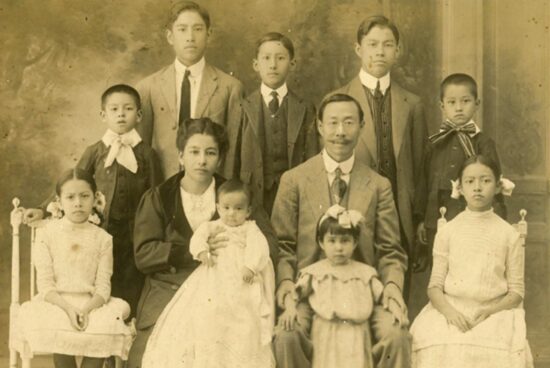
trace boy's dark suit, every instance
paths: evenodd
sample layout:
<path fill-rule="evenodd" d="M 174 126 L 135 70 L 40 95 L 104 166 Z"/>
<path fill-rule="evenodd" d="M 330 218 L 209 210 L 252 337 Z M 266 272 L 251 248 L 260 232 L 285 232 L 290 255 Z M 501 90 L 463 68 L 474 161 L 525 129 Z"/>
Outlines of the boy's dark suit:
<path fill-rule="evenodd" d="M 243 182 L 249 185 L 252 191 L 254 204 L 265 208 L 267 212 L 271 213 L 272 203 L 264 203 L 264 191 L 266 187 L 265 179 L 266 140 L 273 139 L 266 132 L 263 110 L 265 110 L 265 104 L 261 92 L 257 90 L 243 100 L 242 106 L 243 110 L 243 119 L 238 142 L 236 166 L 236 172 Z M 288 158 L 287 170 L 298 165 L 319 152 L 319 140 L 315 123 L 315 109 L 313 104 L 306 102 L 289 90 L 284 99 L 286 103 L 286 140 L 285 144 Z M 274 186 L 278 184 L 280 178 L 276 178 Z"/>
<path fill-rule="evenodd" d="M 148 191 L 143 195 L 136 214 L 134 234 L 134 247 L 136 264 L 139 270 L 145 274 L 145 283 L 138 306 L 137 317 L 137 335 L 129 354 L 128 368 L 135 368 L 140 367 L 147 340 L 160 314 L 181 285 L 199 264 L 189 252 L 189 243 L 193 233 L 183 209 L 180 188 L 180 180 L 185 175 L 183 171 L 170 178 L 160 185 Z M 271 259 L 276 264 L 278 250 L 276 237 L 266 214 L 261 208 L 253 211 L 251 216 L 268 240 Z M 225 181 L 220 175 L 214 175 L 216 188 Z M 216 212 L 213 219 L 219 217 Z"/>
<path fill-rule="evenodd" d="M 174 63 L 156 72 L 139 82 L 136 88 L 141 95 L 143 118 L 136 128 L 144 141 L 152 145 L 159 154 L 165 177 L 169 177 L 178 172 L 179 168 L 176 138 L 179 112 L 176 99 L 176 73 Z M 225 177 L 231 177 L 233 173 L 236 140 L 241 119 L 241 100 L 243 96 L 243 87 L 241 82 L 206 62 L 203 72 L 195 112 L 196 117 L 209 117 L 213 121 L 226 127 L 230 144 L 222 171 Z"/>
<path fill-rule="evenodd" d="M 136 269 L 133 252 L 133 238 L 134 218 L 138 204 L 143 193 L 159 184 L 162 180 L 162 175 L 156 154 L 147 144 L 141 142 L 132 148 L 138 165 L 138 171 L 134 174 L 115 160 L 111 166 L 105 168 L 105 161 L 110 149 L 101 140 L 87 148 L 77 164 L 77 168 L 82 169 L 94 176 L 98 190 L 104 194 L 106 199 L 106 206 L 104 210 L 104 220 L 101 226 L 113 236 L 113 260 L 112 295 L 124 299 L 130 304 L 132 317 L 136 312 L 137 304 L 143 283 L 143 275 Z"/>
<path fill-rule="evenodd" d="M 388 90 L 391 94 L 391 123 L 393 148 L 397 170 L 397 191 L 396 200 L 401 226 L 406 238 L 405 244 L 410 248 L 414 245 L 418 219 L 413 218 L 414 212 L 413 208 L 417 182 L 421 172 L 425 146 L 427 145 L 427 130 L 424 115 L 424 111 L 419 97 L 401 87 L 392 80 Z M 377 139 L 368 101 L 360 79 L 357 75 L 351 82 L 329 94 L 343 93 L 351 96 L 359 102 L 364 113 L 365 125 L 362 130 L 355 152 L 356 158 L 378 172 Z M 412 249 L 406 249 L 410 256 Z"/>

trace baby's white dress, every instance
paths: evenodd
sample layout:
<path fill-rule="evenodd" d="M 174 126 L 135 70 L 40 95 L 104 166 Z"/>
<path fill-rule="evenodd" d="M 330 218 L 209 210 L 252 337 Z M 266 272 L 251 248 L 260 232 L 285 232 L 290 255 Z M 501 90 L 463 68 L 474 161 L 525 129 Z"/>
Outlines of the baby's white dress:
<path fill-rule="evenodd" d="M 33 250 L 33 259 L 36 270 L 36 278 L 38 294 L 30 301 L 24 303 L 19 310 L 18 326 L 15 341 L 23 357 L 31 357 L 36 353 L 55 353 L 78 356 L 99 357 L 119 356 L 126 360 L 135 332 L 124 320 L 129 316 L 130 307 L 124 300 L 110 297 L 110 280 L 113 266 L 112 245 L 112 237 L 103 229 L 90 223 L 74 224 L 65 218 L 50 220 L 44 227 L 37 230 L 37 241 Z M 66 313 L 58 306 L 45 301 L 44 296 L 54 289 L 67 301 L 77 308 L 83 307 L 96 293 L 108 302 L 102 306 L 90 312 L 88 326 L 85 331 L 79 331 L 72 327 Z"/>
<path fill-rule="evenodd" d="M 227 247 L 219 248 L 215 266 L 211 267 L 200 265 L 182 285 L 161 314 L 148 341 L 142 364 L 143 368 L 169 367 L 174 368 L 214 368 L 218 367 L 245 368 L 274 368 L 275 363 L 271 348 L 274 320 L 274 270 L 269 255 L 269 248 L 266 239 L 254 221 L 247 221 L 242 225 L 235 227 L 226 226 L 219 219 L 201 224 L 194 233 L 190 245 L 190 251 L 196 259 L 200 252 L 208 249 L 207 240 L 212 231 L 220 226 L 224 228 L 229 239 Z M 243 282 L 241 270 L 244 265 L 255 273 L 254 283 L 250 284 Z"/>

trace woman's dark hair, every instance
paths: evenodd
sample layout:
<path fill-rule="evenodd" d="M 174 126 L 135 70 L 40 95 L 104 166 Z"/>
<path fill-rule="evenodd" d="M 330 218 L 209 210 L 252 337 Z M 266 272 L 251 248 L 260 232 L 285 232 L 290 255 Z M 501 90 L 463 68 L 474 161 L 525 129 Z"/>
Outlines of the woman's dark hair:
<path fill-rule="evenodd" d="M 92 175 L 86 171 L 78 168 L 75 168 L 70 170 L 65 171 L 60 177 L 56 184 L 55 190 L 57 195 L 60 196 L 61 194 L 61 189 L 63 185 L 67 182 L 71 180 L 83 180 L 89 184 L 94 194 L 98 190 L 94 179 Z"/>
<path fill-rule="evenodd" d="M 212 136 L 218 145 L 218 149 L 220 158 L 223 158 L 228 149 L 229 143 L 225 127 L 219 124 L 215 123 L 209 118 L 203 117 L 204 118 L 188 119 L 181 123 L 177 131 L 176 146 L 180 152 L 184 151 L 186 144 L 191 137 L 196 134 L 202 134 Z"/>
<path fill-rule="evenodd" d="M 465 160 L 460 169 L 458 178 L 461 182 L 464 170 L 469 166 L 475 163 L 479 163 L 486 166 L 490 168 L 494 175 L 497 182 L 500 179 L 501 173 L 500 167 L 495 161 L 488 157 L 483 155 L 475 155 Z"/>
<path fill-rule="evenodd" d="M 348 228 L 343 228 L 340 224 L 339 226 L 338 220 L 332 217 L 328 217 L 323 220 L 323 217 L 321 217 L 317 226 L 316 239 L 318 243 L 322 243 L 324 238 L 325 234 L 329 233 L 335 235 L 352 235 L 356 243 L 359 239 L 360 233 L 360 228 L 359 226 Z"/>

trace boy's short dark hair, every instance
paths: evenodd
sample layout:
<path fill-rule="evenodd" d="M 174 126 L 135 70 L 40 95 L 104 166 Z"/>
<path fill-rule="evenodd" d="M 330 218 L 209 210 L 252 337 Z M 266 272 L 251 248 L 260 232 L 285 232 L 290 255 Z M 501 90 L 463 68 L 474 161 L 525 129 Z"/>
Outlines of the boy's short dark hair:
<path fill-rule="evenodd" d="M 364 36 L 365 36 L 370 32 L 372 28 L 376 27 L 387 28 L 391 30 L 393 34 L 397 44 L 399 44 L 400 36 L 397 26 L 391 21 L 386 17 L 382 15 L 377 15 L 366 18 L 362 21 L 357 31 L 357 43 L 360 44 Z"/>
<path fill-rule="evenodd" d="M 294 47 L 292 42 L 289 38 L 282 34 L 277 32 L 270 32 L 263 35 L 256 43 L 256 56 L 258 55 L 260 48 L 262 44 L 271 41 L 278 41 L 282 43 L 284 47 L 289 51 L 290 59 L 294 59 L 295 54 Z"/>
<path fill-rule="evenodd" d="M 109 96 L 115 93 L 123 93 L 131 96 L 134 100 L 138 110 L 141 109 L 141 101 L 140 96 L 137 90 L 129 85 L 123 84 L 118 84 L 110 87 L 104 91 L 101 97 L 101 105 L 102 109 L 104 109 Z"/>
<path fill-rule="evenodd" d="M 217 200 L 219 200 L 219 197 L 223 194 L 238 192 L 241 192 L 245 194 L 248 200 L 250 206 L 252 199 L 252 195 L 250 189 L 247 185 L 237 178 L 234 178 L 223 182 L 217 190 Z"/>
<path fill-rule="evenodd" d="M 197 13 L 203 20 L 208 30 L 210 27 L 210 17 L 209 12 L 198 4 L 192 1 L 175 1 L 172 5 L 170 11 L 169 18 L 167 19 L 166 26 L 167 29 L 171 29 L 174 23 L 177 19 L 180 14 L 185 11 L 192 11 Z"/>
<path fill-rule="evenodd" d="M 364 113 L 359 103 L 356 99 L 349 95 L 341 93 L 336 93 L 325 98 L 321 103 L 319 107 L 318 116 L 318 120 L 322 121 L 325 108 L 328 104 L 336 102 L 354 102 L 358 110 L 359 118 L 359 123 L 363 122 Z"/>
<path fill-rule="evenodd" d="M 461 73 L 455 73 L 448 76 L 441 82 L 440 89 L 440 99 L 442 102 L 444 97 L 446 88 L 450 85 L 463 85 L 469 87 L 470 91 L 476 100 L 478 97 L 477 84 L 473 77 L 467 74 Z"/>

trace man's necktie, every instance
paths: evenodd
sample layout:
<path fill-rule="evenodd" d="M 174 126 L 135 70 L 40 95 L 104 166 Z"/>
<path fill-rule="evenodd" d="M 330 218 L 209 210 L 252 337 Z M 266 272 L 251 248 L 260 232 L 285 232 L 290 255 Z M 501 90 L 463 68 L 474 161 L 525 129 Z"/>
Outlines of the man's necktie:
<path fill-rule="evenodd" d="M 342 171 L 339 167 L 334 171 L 335 177 L 330 188 L 331 194 L 333 198 L 335 204 L 340 204 L 345 194 L 347 188 L 347 184 L 342 178 Z"/>
<path fill-rule="evenodd" d="M 179 124 L 180 124 L 191 117 L 191 86 L 189 78 L 190 74 L 189 69 L 186 69 L 182 82 L 181 87 L 180 112 L 179 110 Z"/>
<path fill-rule="evenodd" d="M 457 134 L 461 145 L 465 154 L 468 158 L 473 156 L 476 154 L 475 149 L 471 141 L 470 135 L 475 134 L 476 130 L 475 124 L 471 121 L 463 125 L 459 126 L 449 120 L 445 120 L 440 127 L 440 131 L 430 136 L 429 139 L 432 144 L 437 144 L 453 134 Z"/>
<path fill-rule="evenodd" d="M 279 107 L 279 102 L 278 95 L 277 91 L 273 90 L 271 93 L 272 98 L 273 97 L 270 101 L 268 106 L 272 114 L 274 114 L 278 111 Z"/>

